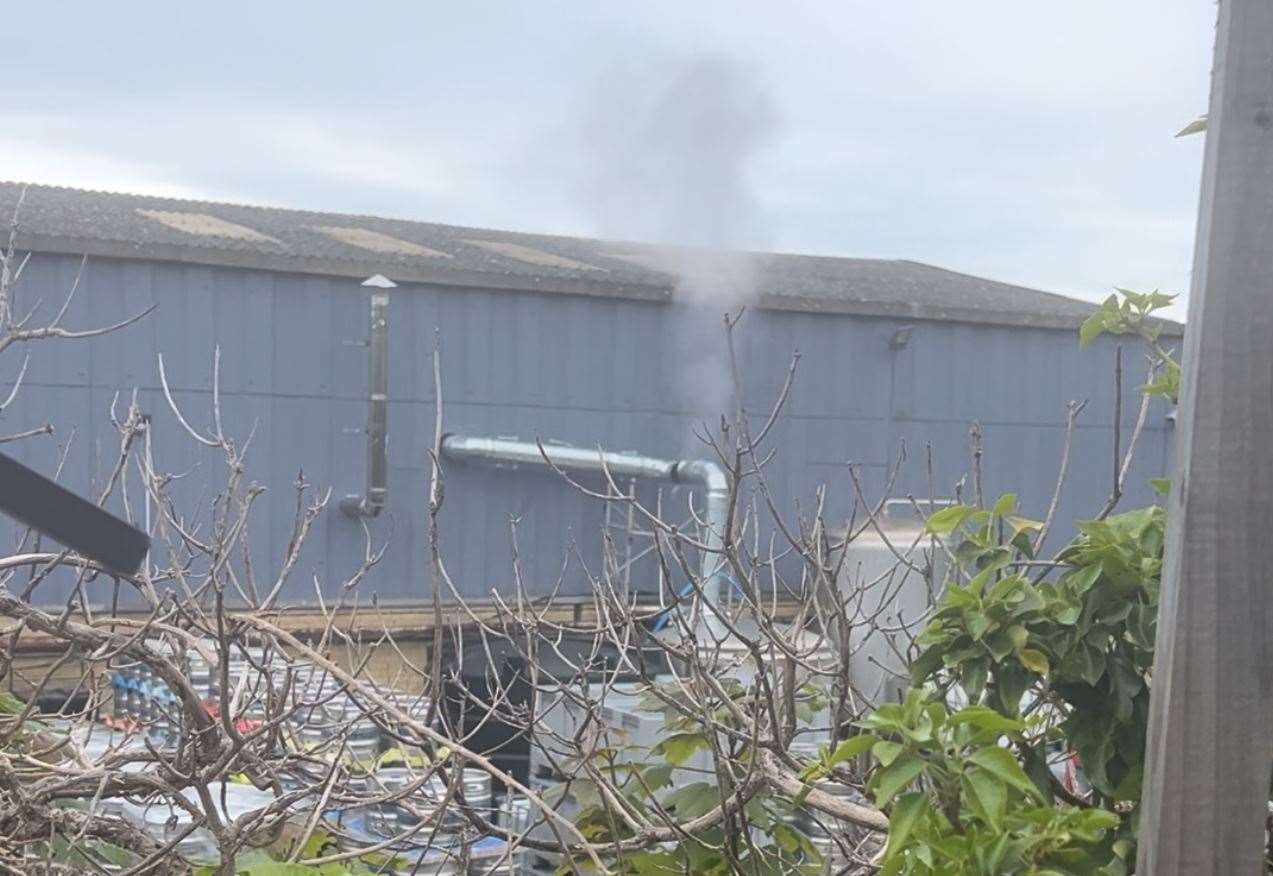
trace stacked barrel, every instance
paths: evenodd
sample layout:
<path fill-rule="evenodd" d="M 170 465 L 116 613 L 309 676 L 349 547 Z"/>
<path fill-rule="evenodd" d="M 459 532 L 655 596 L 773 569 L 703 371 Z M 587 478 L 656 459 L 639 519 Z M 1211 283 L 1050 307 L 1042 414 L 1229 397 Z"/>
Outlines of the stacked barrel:
<path fill-rule="evenodd" d="M 497 801 L 490 775 L 482 770 L 431 764 L 409 724 L 426 724 L 434 718 L 428 697 L 394 689 L 376 689 L 375 699 L 392 705 L 408 722 L 361 697 L 351 696 L 345 685 L 318 666 L 259 648 L 235 646 L 223 668 L 209 657 L 216 652 L 212 642 L 180 654 L 165 640 L 153 640 L 147 644 L 175 661 L 211 715 L 226 709 L 245 731 L 272 716 L 286 715 L 284 738 L 292 750 L 344 769 L 347 801 L 329 800 L 327 816 L 340 824 L 344 832 L 371 845 L 393 840 L 392 848 L 419 865 L 412 873 L 511 876 L 523 872 L 521 852 L 509 853 L 505 844 L 479 830 L 483 822 L 524 831 L 529 810 L 524 798 Z M 179 740 L 183 709 L 175 692 L 145 664 L 121 662 L 112 673 L 114 724 L 162 749 Z M 143 828 L 167 835 L 172 813 L 166 805 L 163 811 L 132 807 L 126 813 Z M 301 775 L 279 776 L 285 793 L 314 785 Z M 207 837 L 199 832 L 186 844 L 202 858 L 208 853 Z"/>

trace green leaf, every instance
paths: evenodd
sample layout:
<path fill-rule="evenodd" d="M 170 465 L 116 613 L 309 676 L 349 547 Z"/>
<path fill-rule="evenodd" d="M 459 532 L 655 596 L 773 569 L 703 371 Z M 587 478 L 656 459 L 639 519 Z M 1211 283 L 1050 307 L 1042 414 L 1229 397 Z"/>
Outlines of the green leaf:
<path fill-rule="evenodd" d="M 720 796 L 714 783 L 696 782 L 681 788 L 669 794 L 663 805 L 675 810 L 676 814 L 683 819 L 695 818 L 710 811 L 720 803 Z"/>
<path fill-rule="evenodd" d="M 1020 589 L 1027 584 L 1027 580 L 1018 575 L 1006 575 L 992 586 L 986 599 L 991 602 L 1003 602 L 1015 597 Z"/>
<path fill-rule="evenodd" d="M 1105 673 L 1106 667 L 1106 657 L 1105 652 L 1085 641 L 1080 644 L 1080 675 L 1090 685 L 1095 685 Z"/>
<path fill-rule="evenodd" d="M 1018 499 L 1016 493 L 1006 493 L 999 497 L 992 508 L 992 514 L 999 517 L 1005 517 L 1016 509 Z"/>
<path fill-rule="evenodd" d="M 868 729 L 877 729 L 893 731 L 900 731 L 907 726 L 902 706 L 897 703 L 883 703 L 863 719 L 857 722 L 857 726 Z"/>
<path fill-rule="evenodd" d="M 872 755 L 882 766 L 886 767 L 893 763 L 904 750 L 904 746 L 898 743 L 890 741 L 879 741 L 872 747 Z"/>
<path fill-rule="evenodd" d="M 884 853 L 885 860 L 890 858 L 906 847 L 906 842 L 918 822 L 930 806 L 926 795 L 919 793 L 910 793 L 899 798 L 890 817 L 887 843 Z"/>
<path fill-rule="evenodd" d="M 667 763 L 676 766 L 681 766 L 698 751 L 710 747 L 704 735 L 700 733 L 683 733 L 670 736 L 661 741 L 653 750 L 654 755 L 663 757 Z"/>
<path fill-rule="evenodd" d="M 422 752 L 409 753 L 399 746 L 388 749 L 377 757 L 374 763 L 375 768 L 393 765 L 405 765 L 420 769 L 427 768 L 431 762 L 429 756 Z"/>
<path fill-rule="evenodd" d="M 1009 785 L 1036 799 L 1041 799 L 1042 796 L 1016 759 L 1008 750 L 998 746 L 988 746 L 975 751 L 967 760 Z"/>
<path fill-rule="evenodd" d="M 942 667 L 945 650 L 945 643 L 938 643 L 931 646 L 924 651 L 911 663 L 910 670 L 912 682 L 919 685 L 935 672 Z"/>
<path fill-rule="evenodd" d="M 668 764 L 657 764 L 645 768 L 641 774 L 645 784 L 652 789 L 658 789 L 670 785 L 673 769 L 672 765 Z"/>
<path fill-rule="evenodd" d="M 1137 604 L 1129 614 L 1127 620 L 1127 633 L 1133 643 L 1145 650 L 1153 650 L 1155 643 L 1156 617 L 1156 607 L 1144 604 Z"/>
<path fill-rule="evenodd" d="M 988 650 L 994 661 L 998 663 L 1015 650 L 1014 643 L 1008 632 L 1000 630 L 986 636 L 983 642 L 984 647 Z"/>
<path fill-rule="evenodd" d="M 245 866 L 236 860 L 237 873 L 241 876 L 317 876 L 322 872 L 310 866 L 273 860 L 258 860 L 249 863 Z"/>
<path fill-rule="evenodd" d="M 1137 763 L 1132 766 L 1128 773 L 1118 784 L 1114 791 L 1114 799 L 1122 801 L 1134 801 L 1139 800 L 1142 791 L 1143 779 L 1143 763 Z"/>
<path fill-rule="evenodd" d="M 1004 518 L 1011 528 L 1014 538 L 1024 532 L 1031 532 L 1041 530 L 1043 523 L 1039 521 L 1015 515 L 1009 515 Z"/>
<path fill-rule="evenodd" d="M 1203 114 L 1188 124 L 1177 133 L 1174 137 L 1179 138 L 1189 136 L 1206 131 L 1208 126 L 1208 116 Z"/>
<path fill-rule="evenodd" d="M 956 505 L 940 510 L 929 516 L 925 528 L 932 534 L 948 534 L 958 528 L 976 509 L 970 506 L 962 505 Z"/>
<path fill-rule="evenodd" d="M 1101 576 L 1103 569 L 1102 564 L 1098 562 L 1083 567 L 1073 572 L 1066 574 L 1062 579 L 1066 587 L 1076 594 L 1081 596 L 1089 590 Z"/>
<path fill-rule="evenodd" d="M 877 771 L 873 778 L 876 801 L 877 806 L 883 807 L 922 774 L 926 766 L 926 761 L 914 755 L 905 755 L 892 762 L 889 766 Z"/>
<path fill-rule="evenodd" d="M 1031 671 L 1045 676 L 1050 671 L 1050 664 L 1046 655 L 1037 649 L 1025 648 L 1018 653 L 1018 660 L 1025 668 Z"/>
<path fill-rule="evenodd" d="M 979 700 L 985 688 L 989 673 L 986 661 L 980 660 L 965 664 L 961 673 L 960 682 L 970 701 L 975 701 Z"/>
<path fill-rule="evenodd" d="M 989 582 L 994 569 L 986 569 L 981 571 L 970 580 L 966 586 L 962 588 L 965 593 L 974 594 L 979 597 L 983 594 L 986 584 Z M 981 603 L 976 600 L 969 601 L 969 607 L 979 610 L 981 609 Z"/>
<path fill-rule="evenodd" d="M 997 546 L 985 551 L 977 561 L 977 568 L 987 571 L 993 571 L 1003 568 L 1011 562 L 1013 555 L 1012 550 L 1005 546 Z"/>
<path fill-rule="evenodd" d="M 824 762 L 827 767 L 833 767 L 868 751 L 879 741 L 878 737 L 868 734 L 861 734 L 841 741 L 826 757 Z"/>
<path fill-rule="evenodd" d="M 1007 715 L 1017 715 L 1020 711 L 1022 697 L 1035 681 L 1035 677 L 1015 663 L 1007 662 L 1000 666 L 995 677 L 995 691 L 999 700 L 1000 712 Z"/>
<path fill-rule="evenodd" d="M 1077 812 L 1073 816 L 1073 824 L 1087 830 L 1102 831 L 1116 828 L 1120 822 L 1119 816 L 1115 813 L 1108 810 L 1095 807 Z"/>
<path fill-rule="evenodd" d="M 1067 594 L 1059 596 L 1053 606 L 1054 613 L 1053 618 L 1057 623 L 1063 626 L 1074 626 L 1082 616 L 1083 604 L 1078 598 L 1072 598 Z"/>
<path fill-rule="evenodd" d="M 1021 529 L 1011 539 L 1010 544 L 1025 557 L 1031 560 L 1035 558 L 1035 547 L 1031 537 L 1031 530 L 1027 529 Z M 1022 518 L 1011 518 L 1015 520 Z"/>
<path fill-rule="evenodd" d="M 1108 324 L 1108 313 L 1102 309 L 1098 309 L 1081 324 L 1079 331 L 1080 346 L 1086 347 L 1097 337 L 1104 332 Z"/>
<path fill-rule="evenodd" d="M 967 620 L 965 625 L 969 633 L 974 641 L 980 641 L 982 637 L 990 627 L 991 621 L 985 614 L 979 613 L 971 613 Z"/>
<path fill-rule="evenodd" d="M 777 822 L 773 828 L 770 834 L 782 849 L 793 854 L 801 849 L 801 837 L 795 829 L 782 822 Z"/>
<path fill-rule="evenodd" d="M 321 830 L 315 830 L 302 848 L 300 857 L 304 859 L 312 858 L 321 856 L 328 845 L 334 845 L 335 841 L 333 837 L 325 831 Z"/>
<path fill-rule="evenodd" d="M 684 868 L 671 852 L 665 851 L 647 851 L 630 852 L 625 856 L 627 864 L 631 867 L 636 876 L 672 876 L 684 872 Z M 572 868 L 566 867 L 565 872 L 570 873 L 574 872 Z"/>
<path fill-rule="evenodd" d="M 1150 484 L 1157 496 L 1167 496 L 1170 492 L 1171 483 L 1170 479 L 1164 478 L 1155 478 L 1150 480 Z"/>
<path fill-rule="evenodd" d="M 1005 716 L 985 706 L 972 705 L 964 708 L 955 713 L 948 721 L 952 724 L 970 724 L 980 729 L 1008 733 L 1017 733 L 1023 729 L 1023 724 L 1019 721 Z"/>
<path fill-rule="evenodd" d="M 994 830 L 1001 830 L 1007 802 L 1007 791 L 1003 782 L 987 771 L 980 769 L 973 769 L 964 775 L 961 782 L 965 796 L 974 809 Z"/>

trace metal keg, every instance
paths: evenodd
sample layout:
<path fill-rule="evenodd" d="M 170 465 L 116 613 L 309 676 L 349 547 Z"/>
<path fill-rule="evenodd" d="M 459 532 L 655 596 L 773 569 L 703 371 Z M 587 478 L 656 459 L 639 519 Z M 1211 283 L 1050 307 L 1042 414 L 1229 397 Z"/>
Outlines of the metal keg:
<path fill-rule="evenodd" d="M 364 774 L 354 774 L 342 779 L 343 791 L 340 795 L 341 800 L 338 804 L 333 803 L 334 820 L 339 824 L 344 825 L 350 823 L 351 818 L 356 819 L 366 814 L 370 807 L 362 805 L 360 801 L 374 795 L 369 777 Z"/>
<path fill-rule="evenodd" d="M 793 826 L 804 834 L 826 861 L 833 865 L 843 863 L 842 843 L 854 844 L 865 837 L 868 831 L 860 826 L 837 819 L 829 815 L 802 809 L 796 811 Z M 870 804 L 856 789 L 841 783 L 824 781 L 817 784 L 815 788 L 830 795 L 863 805 Z"/>
<path fill-rule="evenodd" d="M 386 838 L 395 836 L 403 831 L 407 813 L 397 801 L 387 801 L 369 805 L 366 809 L 366 822 L 368 829 Z M 365 780 L 361 793 L 371 796 L 397 795 L 423 776 L 403 768 L 381 768 Z M 411 804 L 423 809 L 428 809 L 427 797 L 421 789 L 416 789 L 405 798 Z"/>
<path fill-rule="evenodd" d="M 471 861 L 467 871 L 468 876 L 517 876 L 521 871 L 520 864 L 515 857 L 520 853 L 515 851 L 510 855 L 499 857 L 493 857 Z"/>
<path fill-rule="evenodd" d="M 434 775 L 422 789 L 431 812 L 446 801 L 446 810 L 442 823 L 443 828 L 456 831 L 472 827 L 461 808 L 455 794 L 448 795 L 447 783 L 452 776 L 448 773 L 445 781 L 441 775 Z M 478 815 L 488 820 L 494 816 L 490 775 L 480 770 L 467 768 L 461 774 L 462 788 L 466 804 Z M 404 826 L 414 826 L 419 820 L 409 813 L 404 813 Z"/>
<path fill-rule="evenodd" d="M 121 673 L 113 680 L 114 696 L 113 710 L 115 715 L 122 718 L 135 718 L 137 703 L 137 697 L 130 685 L 132 680 Z"/>
<path fill-rule="evenodd" d="M 213 866 L 220 863 L 219 847 L 213 834 L 205 828 L 189 829 L 193 820 L 191 814 L 180 807 L 163 802 L 149 805 L 142 810 L 139 820 L 143 831 L 160 843 L 169 843 L 188 830 L 187 835 L 176 844 L 176 850 L 181 857 L 191 863 Z"/>
<path fill-rule="evenodd" d="M 326 746 L 334 748 L 335 741 L 330 728 L 324 725 L 312 724 L 304 724 L 296 728 L 295 734 L 298 745 L 305 752 L 319 752 Z"/>
<path fill-rule="evenodd" d="M 399 691 L 390 691 L 384 694 L 384 699 L 403 712 L 414 721 L 423 724 L 428 721 L 431 704 L 431 700 L 427 696 Z M 410 728 L 386 714 L 385 721 L 397 736 L 407 739 L 413 739 L 417 736 Z M 399 745 L 403 744 L 391 738 L 386 738 L 386 745 Z M 411 747 L 414 752 L 419 747 Z"/>
<path fill-rule="evenodd" d="M 504 796 L 497 818 L 498 825 L 508 832 L 520 834 L 529 828 L 531 807 L 529 799 L 522 794 L 510 793 Z"/>
<path fill-rule="evenodd" d="M 497 825 L 514 836 L 508 842 L 514 842 L 516 837 L 528 833 L 531 823 L 531 801 L 523 795 L 511 792 L 505 795 L 497 814 Z M 514 848 L 509 855 L 507 873 L 513 876 L 531 872 L 530 855 L 528 849 Z M 502 875 L 505 871 L 495 870 L 494 873 Z"/>
<path fill-rule="evenodd" d="M 401 808 L 391 803 L 383 803 L 367 807 L 365 813 L 365 825 L 369 831 L 383 838 L 393 838 L 403 831 L 401 823 Z"/>
<path fill-rule="evenodd" d="M 192 650 L 187 654 L 187 671 L 189 681 L 197 696 L 206 701 L 211 699 L 213 686 L 213 666 L 197 651 Z"/>
<path fill-rule="evenodd" d="M 373 721 L 367 718 L 358 718 L 348 725 L 349 729 L 345 741 L 349 757 L 352 761 L 369 766 L 375 762 L 380 750 L 381 733 L 380 729 Z"/>
<path fill-rule="evenodd" d="M 380 785 L 385 794 L 403 794 L 400 805 L 396 803 L 382 804 L 385 810 L 391 809 L 397 818 L 397 830 L 410 829 L 422 824 L 422 817 L 428 819 L 444 799 L 446 790 L 438 776 L 434 775 L 425 780 L 426 773 L 405 767 L 384 767 L 374 772 L 374 783 Z"/>
<path fill-rule="evenodd" d="M 227 656 L 226 679 L 229 689 L 222 694 L 228 699 L 238 694 L 240 698 L 234 717 L 253 716 L 252 711 L 261 711 L 256 702 L 261 698 L 262 678 L 259 667 L 265 665 L 266 649 L 256 646 L 242 648 L 232 648 Z"/>
<path fill-rule="evenodd" d="M 495 813 L 493 806 L 491 776 L 483 770 L 470 768 L 465 768 L 462 774 L 463 788 L 466 801 L 478 814 L 487 820 L 493 820 Z"/>

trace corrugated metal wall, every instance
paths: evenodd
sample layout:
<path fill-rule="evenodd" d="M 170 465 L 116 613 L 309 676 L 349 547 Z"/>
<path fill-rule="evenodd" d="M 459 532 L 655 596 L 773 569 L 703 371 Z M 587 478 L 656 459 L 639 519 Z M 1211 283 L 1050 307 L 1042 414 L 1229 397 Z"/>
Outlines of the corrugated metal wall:
<path fill-rule="evenodd" d="M 286 594 L 293 602 L 313 602 L 312 572 L 328 587 L 355 568 L 363 550 L 361 526 L 335 508 L 339 497 L 364 485 L 367 293 L 351 280 L 183 264 L 102 259 L 91 262 L 65 324 L 72 329 L 114 322 L 155 302 L 156 313 L 113 337 L 32 344 L 0 355 L 0 387 L 8 387 L 26 352 L 32 356 L 25 386 L 13 408 L 0 413 L 0 435 L 52 422 L 56 435 L 7 444 L 4 450 L 49 473 L 65 451 L 64 483 L 94 495 L 110 470 L 118 441 L 108 419 L 112 398 L 138 387 L 140 405 L 154 417 L 153 452 L 158 467 L 186 474 L 173 490 L 193 524 L 208 526 L 212 491 L 225 478 L 221 461 L 183 436 L 158 389 L 156 355 L 162 353 L 176 397 L 195 426 L 209 426 L 213 344 L 222 350 L 222 404 L 226 431 L 242 439 L 254 432 L 247 474 L 267 488 L 251 532 L 259 569 L 275 567 L 291 532 L 297 475 L 334 492 L 330 510 L 315 526 L 307 555 Z M 1041 516 L 1055 482 L 1067 400 L 1086 399 L 1059 519 L 1069 521 L 1098 509 L 1111 488 L 1114 342 L 1108 339 L 1082 351 L 1073 332 L 918 321 L 905 349 L 891 350 L 889 340 L 904 321 L 752 310 L 737 331 L 749 404 L 762 420 L 783 381 L 791 353 L 800 350 L 799 375 L 786 413 L 768 442 L 779 451 L 767 472 L 777 500 L 789 513 L 808 512 L 816 486 L 827 484 L 826 512 L 833 521 L 848 513 L 854 496 L 844 463 L 862 463 L 867 491 L 874 498 L 903 439 L 909 455 L 893 492 L 929 495 L 928 446 L 932 449 L 934 490 L 942 496 L 968 468 L 968 430 L 975 419 L 985 428 L 985 489 L 1017 491 L 1026 512 Z M 385 560 L 364 589 L 388 600 L 422 600 L 430 594 L 425 518 L 429 448 L 433 440 L 432 346 L 436 328 L 441 338 L 447 431 L 542 437 L 668 456 L 705 455 L 691 428 L 720 405 L 723 381 L 700 366 L 724 346 L 718 312 L 690 313 L 674 305 L 592 297 L 402 285 L 390 294 L 389 506 L 371 530 L 391 542 Z M 510 585 L 510 518 L 517 517 L 525 582 L 543 593 L 555 585 L 573 545 L 586 566 L 597 569 L 603 510 L 547 475 L 449 466 L 443 534 L 449 568 L 466 595 L 479 597 Z M 55 311 L 75 275 L 79 259 L 39 255 L 29 263 L 19 288 L 18 312 L 40 301 L 43 315 Z M 1128 501 L 1147 501 L 1146 479 L 1162 472 L 1171 430 L 1157 407 L 1150 415 Z M 1125 437 L 1130 431 L 1143 359 L 1134 343 L 1127 345 Z M 577 562 L 565 571 L 564 592 L 583 592 L 583 573 Z M 684 487 L 664 490 L 664 503 L 679 512 L 689 500 Z M 134 513 L 142 513 L 133 480 Z"/>

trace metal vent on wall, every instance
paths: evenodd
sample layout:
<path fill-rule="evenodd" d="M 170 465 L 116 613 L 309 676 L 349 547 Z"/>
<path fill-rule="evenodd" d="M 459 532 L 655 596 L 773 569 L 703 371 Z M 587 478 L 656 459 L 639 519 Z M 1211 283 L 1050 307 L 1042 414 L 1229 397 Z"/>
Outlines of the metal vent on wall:
<path fill-rule="evenodd" d="M 366 430 L 367 450 L 366 473 L 367 483 L 365 495 L 347 495 L 340 502 L 341 511 L 352 517 L 376 517 L 384 507 L 387 493 L 387 421 L 388 331 L 387 316 L 390 296 L 387 291 L 374 291 L 370 297 L 368 350 L 368 417 Z M 363 281 L 362 286 L 380 290 L 395 288 L 397 284 L 378 274 Z"/>

